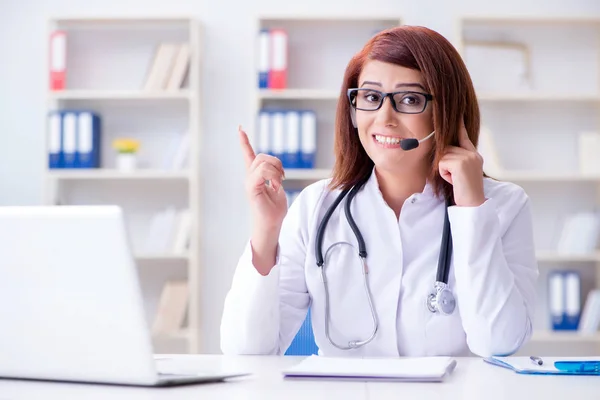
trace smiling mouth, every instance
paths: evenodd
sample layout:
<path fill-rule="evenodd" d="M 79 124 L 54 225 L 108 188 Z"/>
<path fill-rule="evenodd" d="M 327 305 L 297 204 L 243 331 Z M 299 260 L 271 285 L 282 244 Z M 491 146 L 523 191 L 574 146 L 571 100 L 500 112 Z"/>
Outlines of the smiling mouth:
<path fill-rule="evenodd" d="M 386 147 L 399 147 L 401 142 L 402 138 L 398 137 L 394 137 L 375 134 L 373 137 L 375 142 Z"/>

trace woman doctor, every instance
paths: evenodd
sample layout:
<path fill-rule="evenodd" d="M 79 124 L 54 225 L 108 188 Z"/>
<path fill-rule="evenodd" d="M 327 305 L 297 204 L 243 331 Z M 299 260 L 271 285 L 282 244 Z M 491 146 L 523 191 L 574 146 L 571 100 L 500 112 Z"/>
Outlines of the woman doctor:
<path fill-rule="evenodd" d="M 362 356 L 506 355 L 517 351 L 531 335 L 538 270 L 534 250 L 530 200 L 519 186 L 485 178 L 477 148 L 480 116 L 475 92 L 465 65 L 452 45 L 440 34 L 422 27 L 400 26 L 377 34 L 351 59 L 346 70 L 337 110 L 335 133 L 335 162 L 332 179 L 320 181 L 305 188 L 288 209 L 282 182 L 286 174 L 279 159 L 263 154 L 255 155 L 244 131 L 239 132 L 247 169 L 246 188 L 253 216 L 253 233 L 239 261 L 224 307 L 221 326 L 221 349 L 226 354 L 283 354 L 288 348 L 311 307 L 312 325 L 321 356 Z"/>

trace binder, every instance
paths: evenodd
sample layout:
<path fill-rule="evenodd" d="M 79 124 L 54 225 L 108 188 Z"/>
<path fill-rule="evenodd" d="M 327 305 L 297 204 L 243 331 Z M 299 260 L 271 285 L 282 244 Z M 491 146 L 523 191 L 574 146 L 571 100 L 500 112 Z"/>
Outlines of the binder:
<path fill-rule="evenodd" d="M 577 330 L 581 316 L 581 279 L 579 274 L 575 271 L 551 271 L 549 275 L 548 295 L 551 324 L 553 330 Z"/>
<path fill-rule="evenodd" d="M 62 148 L 61 144 L 62 130 L 62 113 L 55 111 L 48 114 L 48 139 L 47 143 L 48 159 L 48 167 L 51 169 L 57 169 L 62 167 Z"/>
<path fill-rule="evenodd" d="M 546 357 L 543 358 L 543 364 L 539 365 L 532 361 L 530 357 L 487 357 L 482 360 L 489 364 L 511 370 L 519 374 L 548 375 L 600 375 L 600 359 L 592 357 L 566 357 L 562 358 Z"/>
<path fill-rule="evenodd" d="M 285 116 L 284 112 L 276 111 L 271 114 L 271 133 L 270 137 L 271 149 L 272 155 L 282 160 L 284 155 L 285 147 Z"/>
<path fill-rule="evenodd" d="M 258 132 L 257 143 L 254 144 L 257 153 L 270 154 L 271 150 L 270 138 L 271 126 L 271 113 L 267 111 L 263 110 L 259 112 L 258 125 Z"/>
<path fill-rule="evenodd" d="M 300 115 L 298 111 L 291 110 L 286 113 L 285 118 L 285 146 L 284 159 L 282 160 L 284 168 L 298 168 L 300 163 Z"/>
<path fill-rule="evenodd" d="M 301 117 L 301 158 L 299 168 L 314 168 L 315 164 L 316 143 L 317 125 L 315 112 L 311 111 L 303 111 Z"/>
<path fill-rule="evenodd" d="M 76 160 L 75 164 L 77 168 L 99 168 L 100 164 L 100 119 L 98 115 L 88 111 L 83 111 L 78 114 L 77 123 L 77 145 Z"/>
<path fill-rule="evenodd" d="M 581 281 L 580 274 L 575 271 L 570 271 L 565 273 L 565 290 L 566 294 L 565 299 L 565 316 L 564 320 L 565 324 L 565 329 L 572 330 L 577 330 L 579 325 L 581 314 L 581 302 L 580 298 L 581 294 Z"/>
<path fill-rule="evenodd" d="M 62 138 L 61 145 L 63 154 L 62 161 L 63 168 L 77 168 L 77 114 L 74 112 L 65 112 L 63 115 Z"/>
<path fill-rule="evenodd" d="M 271 69 L 269 71 L 269 88 L 274 89 L 283 89 L 287 87 L 287 53 L 288 39 L 286 31 L 282 29 L 272 29 L 270 32 Z"/>
<path fill-rule="evenodd" d="M 66 88 L 66 58 L 67 54 L 66 31 L 60 30 L 56 30 L 50 34 L 49 69 L 49 75 L 50 90 L 54 91 L 63 90 Z"/>
<path fill-rule="evenodd" d="M 267 89 L 269 86 L 270 53 L 270 35 L 269 30 L 264 29 L 259 32 L 258 39 L 258 63 L 257 67 L 258 73 L 258 87 L 262 89 Z"/>

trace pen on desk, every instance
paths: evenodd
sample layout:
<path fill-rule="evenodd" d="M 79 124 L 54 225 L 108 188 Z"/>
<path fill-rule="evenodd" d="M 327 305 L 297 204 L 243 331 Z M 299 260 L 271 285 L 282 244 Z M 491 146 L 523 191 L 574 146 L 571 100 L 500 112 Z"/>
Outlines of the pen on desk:
<path fill-rule="evenodd" d="M 543 365 L 543 362 L 541 358 L 533 356 L 530 356 L 531 361 L 537 365 Z"/>

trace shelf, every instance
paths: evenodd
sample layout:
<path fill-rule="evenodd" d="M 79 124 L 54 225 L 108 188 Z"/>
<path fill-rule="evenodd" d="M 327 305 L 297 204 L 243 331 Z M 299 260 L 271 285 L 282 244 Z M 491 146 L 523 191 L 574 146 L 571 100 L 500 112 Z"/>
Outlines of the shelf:
<path fill-rule="evenodd" d="M 547 262 L 600 262 L 600 252 L 588 254 L 560 254 L 556 252 L 550 251 L 541 251 L 536 253 L 537 259 L 538 261 Z"/>
<path fill-rule="evenodd" d="M 192 93 L 186 90 L 170 91 L 122 91 L 92 90 L 65 90 L 61 91 L 49 92 L 47 97 L 51 100 L 188 100 L 192 98 Z"/>
<path fill-rule="evenodd" d="M 187 261 L 189 258 L 189 256 L 185 254 L 137 254 L 134 258 L 138 261 L 162 261 L 166 262 L 171 261 Z"/>
<path fill-rule="evenodd" d="M 501 24 L 547 24 L 551 25 L 564 24 L 571 24 L 575 25 L 590 24 L 595 25 L 600 23 L 600 18 L 592 16 L 555 17 L 551 16 L 528 16 L 524 15 L 518 16 L 485 16 L 472 16 L 464 17 L 460 19 L 463 24 L 472 23 Z"/>
<path fill-rule="evenodd" d="M 531 171 L 504 171 L 502 172 L 494 173 L 490 172 L 490 176 L 497 179 L 505 181 L 526 182 L 600 182 L 600 174 L 596 175 L 583 175 L 576 172 L 568 173 L 554 173 Z"/>
<path fill-rule="evenodd" d="M 101 23 L 105 24 L 120 23 L 140 24 L 161 23 L 189 23 L 192 19 L 192 17 L 183 16 L 161 17 L 163 16 L 138 16 L 134 17 L 122 16 L 114 16 L 100 17 L 96 16 L 82 17 L 69 17 L 71 16 L 53 18 L 52 21 L 59 24 L 77 24 L 81 23 L 87 25 L 94 23 Z"/>
<path fill-rule="evenodd" d="M 293 15 L 277 14 L 270 15 L 266 14 L 257 17 L 261 21 L 275 21 L 279 22 L 286 21 L 290 22 L 294 21 L 305 22 L 318 22 L 322 21 L 327 22 L 377 22 L 381 21 L 392 22 L 400 22 L 401 18 L 398 16 L 394 18 L 387 15 L 340 15 L 330 16 L 326 14 L 316 14 L 312 13 L 308 14 L 303 14 L 295 12 Z"/>
<path fill-rule="evenodd" d="M 596 182 L 600 183 L 600 175 L 588 176 L 575 173 L 569 174 L 556 174 L 540 172 L 518 171 L 508 171 L 499 173 L 489 173 L 494 178 L 502 181 L 525 182 L 559 182 L 563 181 L 588 182 Z M 302 180 L 325 179 L 331 177 L 331 169 L 285 169 L 286 180 Z"/>
<path fill-rule="evenodd" d="M 270 89 L 261 89 L 259 92 L 259 98 L 262 99 L 285 100 L 338 100 L 339 96 L 339 91 L 334 90 L 312 89 L 282 89 L 278 90 Z"/>
<path fill-rule="evenodd" d="M 482 102 L 508 102 L 512 101 L 533 102 L 561 102 L 565 101 L 584 102 L 600 102 L 600 95 L 590 94 L 563 94 L 541 93 L 482 93 L 477 95 L 478 100 Z"/>
<path fill-rule="evenodd" d="M 326 179 L 331 176 L 331 169 L 285 169 L 285 176 L 286 180 L 315 180 Z"/>
<path fill-rule="evenodd" d="M 140 170 L 129 172 L 124 172 L 116 170 L 106 169 L 83 169 L 81 170 L 52 170 L 48 171 L 48 176 L 55 179 L 68 180 L 126 180 L 145 179 L 149 180 L 168 179 L 189 179 L 189 172 L 185 171 L 142 170 Z"/>
<path fill-rule="evenodd" d="M 596 342 L 600 343 L 600 332 L 587 334 L 583 334 L 577 331 L 566 331 L 562 332 L 558 331 L 535 331 L 532 336 L 531 341 L 536 342 L 577 342 L 581 343 L 592 342 Z"/>
<path fill-rule="evenodd" d="M 173 332 L 165 333 L 153 333 L 152 338 L 155 340 L 187 340 L 190 338 L 190 334 L 188 330 L 186 329 L 181 329 L 181 330 Z"/>

